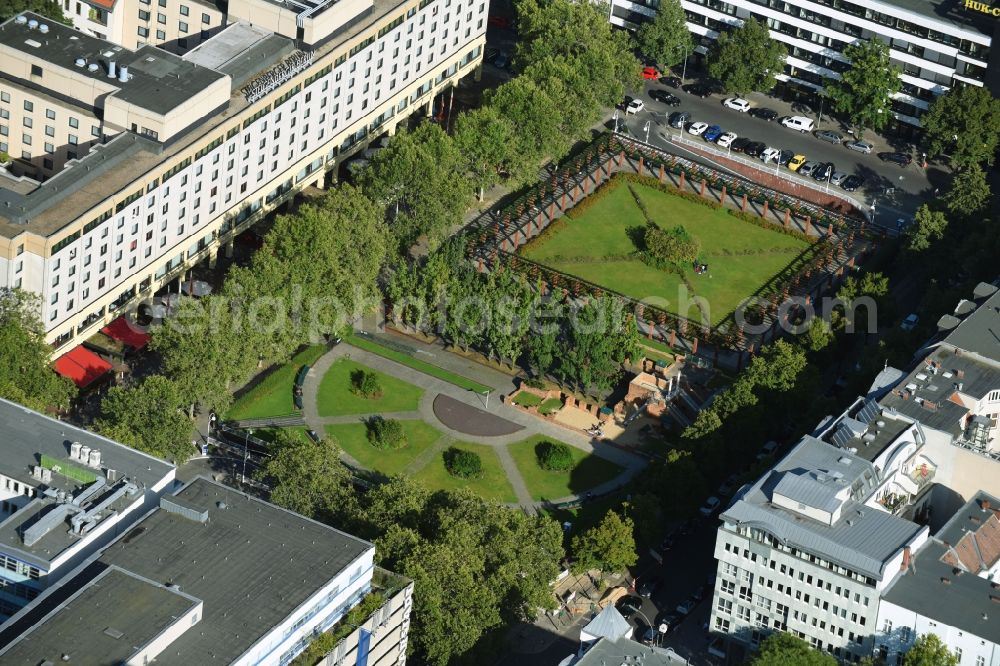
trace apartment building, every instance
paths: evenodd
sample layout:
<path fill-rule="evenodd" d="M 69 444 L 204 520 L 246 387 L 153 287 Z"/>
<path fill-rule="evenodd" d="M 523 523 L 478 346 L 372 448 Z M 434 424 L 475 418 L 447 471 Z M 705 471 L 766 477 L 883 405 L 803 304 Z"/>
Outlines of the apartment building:
<path fill-rule="evenodd" d="M 175 466 L 87 431 L 50 418 L 19 405 L 0 399 L 0 427 L 3 449 L 0 464 L 0 623 L 16 613 L 151 510 L 163 493 L 173 490 Z"/>
<path fill-rule="evenodd" d="M 772 630 L 788 631 L 844 661 L 855 661 L 872 653 L 880 594 L 899 570 L 904 559 L 928 539 L 928 529 L 868 504 L 880 483 L 879 470 L 866 458 L 808 435 L 776 466 L 750 487 L 741 492 L 722 514 L 714 553 L 719 565 L 709 629 L 724 636 L 737 651 L 755 648 Z"/>
<path fill-rule="evenodd" d="M 25 13 L 0 25 L 0 131 L 1 147 L 17 160 L 7 171 L 0 169 L 0 287 L 18 287 L 40 294 L 46 336 L 58 354 L 70 351 L 84 339 L 202 261 L 212 262 L 220 246 L 230 250 L 233 237 L 307 184 L 324 185 L 325 174 L 377 136 L 391 132 L 414 111 L 430 114 L 432 98 L 479 68 L 485 36 L 486 0 L 359 0 L 286 4 L 267 0 L 230 0 L 227 27 L 181 57 L 148 44 L 133 50 L 60 25 L 46 24 L 41 17 Z"/>
<path fill-rule="evenodd" d="M 680 0 L 688 18 L 688 25 L 698 45 L 694 58 L 699 60 L 721 31 L 751 16 L 768 25 L 772 38 L 783 43 L 790 55 L 779 78 L 778 94 L 814 101 L 828 79 L 837 79 L 850 65 L 843 53 L 848 44 L 877 38 L 890 45 L 892 61 L 901 68 L 902 87 L 892 101 L 890 130 L 913 135 L 930 100 L 956 85 L 988 85 L 995 92 L 1000 88 L 990 44 L 998 23 L 995 18 L 966 7 L 962 0 L 872 0 L 864 3 L 842 0 Z M 654 15 L 659 0 L 612 0 L 611 22 L 631 29 Z"/>
<path fill-rule="evenodd" d="M 39 598 L 0 630 L 0 661 L 6 664 L 77 663 L 286 665 L 321 633 L 332 629 L 341 635 L 330 662 L 389 666 L 405 664 L 413 583 L 374 566 L 374 547 L 366 542 L 199 476 L 173 495 L 164 495 L 155 509 L 60 585 Z M 356 626 L 344 622 L 348 612 L 370 597 L 375 610 Z"/>
<path fill-rule="evenodd" d="M 959 666 L 995 666 L 1000 663 L 1000 587 L 996 581 L 1000 571 L 1000 500 L 986 492 L 976 492 L 914 557 L 884 593 L 879 609 L 876 631 L 876 655 L 888 664 L 895 665 L 920 635 L 935 633 L 959 659 Z"/>
<path fill-rule="evenodd" d="M 71 21 L 74 28 L 88 35 L 134 50 L 146 45 L 153 45 L 175 53 L 183 53 L 207 40 L 226 25 L 224 9 L 214 3 L 203 0 L 76 0 L 61 0 L 63 13 Z"/>

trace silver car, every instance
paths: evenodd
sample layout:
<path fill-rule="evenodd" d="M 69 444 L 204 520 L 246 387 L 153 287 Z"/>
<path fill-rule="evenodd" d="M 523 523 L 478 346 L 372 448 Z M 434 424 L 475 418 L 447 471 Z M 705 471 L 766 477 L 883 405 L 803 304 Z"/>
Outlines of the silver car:
<path fill-rule="evenodd" d="M 868 142 L 860 140 L 853 140 L 855 141 L 848 142 L 844 144 L 848 149 L 865 154 L 869 154 L 873 151 L 874 145 Z"/>
<path fill-rule="evenodd" d="M 797 174 L 804 176 L 810 176 L 813 170 L 820 166 L 820 163 L 813 161 L 807 161 L 798 169 Z"/>
<path fill-rule="evenodd" d="M 830 178 L 830 183 L 835 186 L 839 186 L 848 176 L 850 174 L 843 172 L 839 171 L 835 171 Z"/>

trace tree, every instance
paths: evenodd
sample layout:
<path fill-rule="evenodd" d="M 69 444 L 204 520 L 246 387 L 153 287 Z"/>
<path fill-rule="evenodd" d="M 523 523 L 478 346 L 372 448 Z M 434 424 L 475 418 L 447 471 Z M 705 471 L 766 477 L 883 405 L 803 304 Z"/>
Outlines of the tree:
<path fill-rule="evenodd" d="M 372 446 L 378 449 L 387 450 L 399 449 L 405 447 L 407 443 L 405 432 L 400 421 L 393 419 L 387 419 L 379 415 L 371 417 L 367 424 L 367 437 Z"/>
<path fill-rule="evenodd" d="M 0 23 L 26 11 L 35 13 L 66 25 L 72 25 L 72 21 L 63 14 L 60 4 L 53 0 L 0 0 Z"/>
<path fill-rule="evenodd" d="M 984 162 L 991 164 L 1000 140 L 1000 103 L 986 87 L 959 84 L 949 89 L 945 94 L 935 98 L 921 118 L 928 153 L 932 155 L 942 154 L 949 147 L 951 160 L 955 166 L 964 167 Z"/>
<path fill-rule="evenodd" d="M 536 445 L 535 449 L 536 457 L 539 467 L 548 471 L 567 471 L 573 468 L 576 462 L 569 446 L 560 442 L 553 442 L 545 441 Z"/>
<path fill-rule="evenodd" d="M 538 292 L 530 287 L 524 277 L 511 270 L 500 267 L 489 272 L 484 296 L 489 300 L 490 311 L 485 336 L 490 353 L 496 355 L 500 360 L 509 359 L 513 365 L 523 352 L 530 327 L 532 314 L 539 302 Z"/>
<path fill-rule="evenodd" d="M 959 659 L 941 640 L 936 634 L 928 633 L 918 637 L 911 648 L 903 655 L 902 666 L 958 666 Z"/>
<path fill-rule="evenodd" d="M 364 192 L 373 200 L 384 206 L 392 223 L 392 228 L 401 250 L 407 249 L 422 236 L 426 236 L 432 246 L 436 246 L 448 233 L 453 225 L 460 223 L 471 196 L 471 184 L 466 174 L 466 162 L 455 141 L 436 123 L 423 123 L 414 130 L 397 133 L 385 148 L 374 156 L 362 179 Z M 345 242 L 355 243 L 348 233 Z"/>
<path fill-rule="evenodd" d="M 805 353 L 799 348 L 784 340 L 779 340 L 763 348 L 760 354 L 754 357 L 747 371 L 746 376 L 752 383 L 753 387 L 761 387 L 776 391 L 787 391 L 792 389 L 799 374 L 804 370 L 808 363 Z"/>
<path fill-rule="evenodd" d="M 670 263 L 691 262 L 697 259 L 700 249 L 700 244 L 697 239 L 690 235 L 683 225 L 678 225 L 666 231 L 654 225 L 649 225 L 644 235 L 644 243 L 648 251 L 657 261 Z"/>
<path fill-rule="evenodd" d="M 647 57 L 664 66 L 671 67 L 681 62 L 694 48 L 694 41 L 687 25 L 687 18 L 679 0 L 663 0 L 659 5 L 656 16 L 650 21 L 643 23 L 636 32 L 636 41 L 640 51 Z"/>
<path fill-rule="evenodd" d="M 482 106 L 459 115 L 455 123 L 454 138 L 465 160 L 467 169 L 472 173 L 472 179 L 479 191 L 479 199 L 482 200 L 484 190 L 498 183 L 504 175 L 517 170 L 523 158 L 513 152 L 517 141 L 517 133 L 514 125 L 507 116 L 494 106 Z"/>
<path fill-rule="evenodd" d="M 513 154 L 521 158 L 509 164 L 509 175 L 514 184 L 524 184 L 537 179 L 537 170 L 544 157 L 561 155 L 569 148 L 570 142 L 561 132 L 560 116 L 561 110 L 547 92 L 530 78 L 520 76 L 485 94 L 486 104 L 501 111 L 515 130 L 513 141 L 510 146 Z"/>
<path fill-rule="evenodd" d="M 447 449 L 443 454 L 445 468 L 449 474 L 456 477 L 468 479 L 475 479 L 483 477 L 483 467 L 481 457 L 475 452 L 452 446 Z"/>
<path fill-rule="evenodd" d="M 271 501 L 294 512 L 317 519 L 328 519 L 332 516 L 345 513 L 352 505 L 354 494 L 350 484 L 350 473 L 340 460 L 340 450 L 334 441 L 326 440 L 315 442 L 311 438 L 297 437 L 280 430 L 273 447 L 275 453 L 258 472 L 258 479 L 271 484 Z"/>
<path fill-rule="evenodd" d="M 805 641 L 787 632 L 774 632 L 761 643 L 759 652 L 750 662 L 750 666 L 837 666 L 837 661 L 834 657 L 813 648 Z"/>
<path fill-rule="evenodd" d="M 944 195 L 943 199 L 949 213 L 959 216 L 969 217 L 983 210 L 990 199 L 991 192 L 982 167 L 977 163 L 972 163 L 961 170 L 955 177 L 948 192 Z"/>
<path fill-rule="evenodd" d="M 101 403 L 101 416 L 96 423 L 97 430 L 106 436 L 139 450 L 161 458 L 174 461 L 180 465 L 196 452 L 191 443 L 192 423 L 181 410 L 186 400 L 180 393 L 176 384 L 161 375 L 151 375 L 135 386 L 112 388 Z"/>
<path fill-rule="evenodd" d="M 929 248 L 933 242 L 943 238 L 948 222 L 943 212 L 933 210 L 924 204 L 917 211 L 914 217 L 914 222 L 906 229 L 907 245 L 908 249 L 915 252 L 921 252 Z"/>
<path fill-rule="evenodd" d="M 787 52 L 781 42 L 771 39 L 766 25 L 751 17 L 745 20 L 742 26 L 721 32 L 710 50 L 708 60 L 708 71 L 712 77 L 719 80 L 727 91 L 742 94 L 754 91 L 765 92 L 771 90 L 776 82 L 776 75 L 782 72 Z"/>
<path fill-rule="evenodd" d="M 800 339 L 801 343 L 806 350 L 810 352 L 818 352 L 824 350 L 834 339 L 834 335 L 830 325 L 821 317 L 816 316 L 811 322 L 808 328 Z"/>
<path fill-rule="evenodd" d="M 576 573 L 583 573 L 592 569 L 597 569 L 603 572 L 616 572 L 635 564 L 638 559 L 634 536 L 634 522 L 629 518 L 624 518 L 610 509 L 599 524 L 573 537 L 571 548 L 573 556 L 572 570 Z"/>
<path fill-rule="evenodd" d="M 537 376 L 542 377 L 549 373 L 554 367 L 559 346 L 558 340 L 561 322 L 553 317 L 547 317 L 543 319 L 536 319 L 532 322 L 530 335 L 526 336 L 526 351 L 529 364 Z"/>
<path fill-rule="evenodd" d="M 76 394 L 76 388 L 71 381 L 56 374 L 50 366 L 51 347 L 45 342 L 44 328 L 38 317 L 39 307 L 39 296 L 18 289 L 0 291 L 0 386 L 0 397 L 18 402 L 38 411 L 67 407 L 70 401 Z"/>
<path fill-rule="evenodd" d="M 826 94 L 838 112 L 845 115 L 858 130 L 858 136 L 861 137 L 865 129 L 881 130 L 891 118 L 891 97 L 900 89 L 901 83 L 899 76 L 901 69 L 891 63 L 888 45 L 879 39 L 861 40 L 844 48 L 844 54 L 851 62 L 851 67 L 841 74 L 840 80 L 830 80 L 826 87 Z"/>
<path fill-rule="evenodd" d="M 382 395 L 382 387 L 377 374 L 373 371 L 362 369 L 357 369 L 351 373 L 351 391 L 358 395 L 371 399 L 377 398 Z"/>

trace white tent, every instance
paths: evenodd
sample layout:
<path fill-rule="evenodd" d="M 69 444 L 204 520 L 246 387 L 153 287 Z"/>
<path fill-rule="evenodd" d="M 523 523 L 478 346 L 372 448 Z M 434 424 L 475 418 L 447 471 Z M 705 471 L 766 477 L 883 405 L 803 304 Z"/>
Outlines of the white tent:
<path fill-rule="evenodd" d="M 631 638 L 633 629 L 613 604 L 609 604 L 580 631 L 580 642 L 588 644 L 604 637 L 614 641 L 622 637 Z"/>

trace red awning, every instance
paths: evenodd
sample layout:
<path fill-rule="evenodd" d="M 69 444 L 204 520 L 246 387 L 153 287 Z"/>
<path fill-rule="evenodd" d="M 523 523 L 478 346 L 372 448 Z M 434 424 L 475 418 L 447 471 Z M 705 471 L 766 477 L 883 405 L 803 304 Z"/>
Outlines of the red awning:
<path fill-rule="evenodd" d="M 118 318 L 102 329 L 103 333 L 116 340 L 120 341 L 136 350 L 144 348 L 148 343 L 150 339 L 150 335 L 138 330 L 133 326 L 123 316 Z"/>
<path fill-rule="evenodd" d="M 79 387 L 83 389 L 112 369 L 111 364 L 82 346 L 78 346 L 57 359 L 54 364 L 54 368 L 59 374 L 72 380 Z"/>

